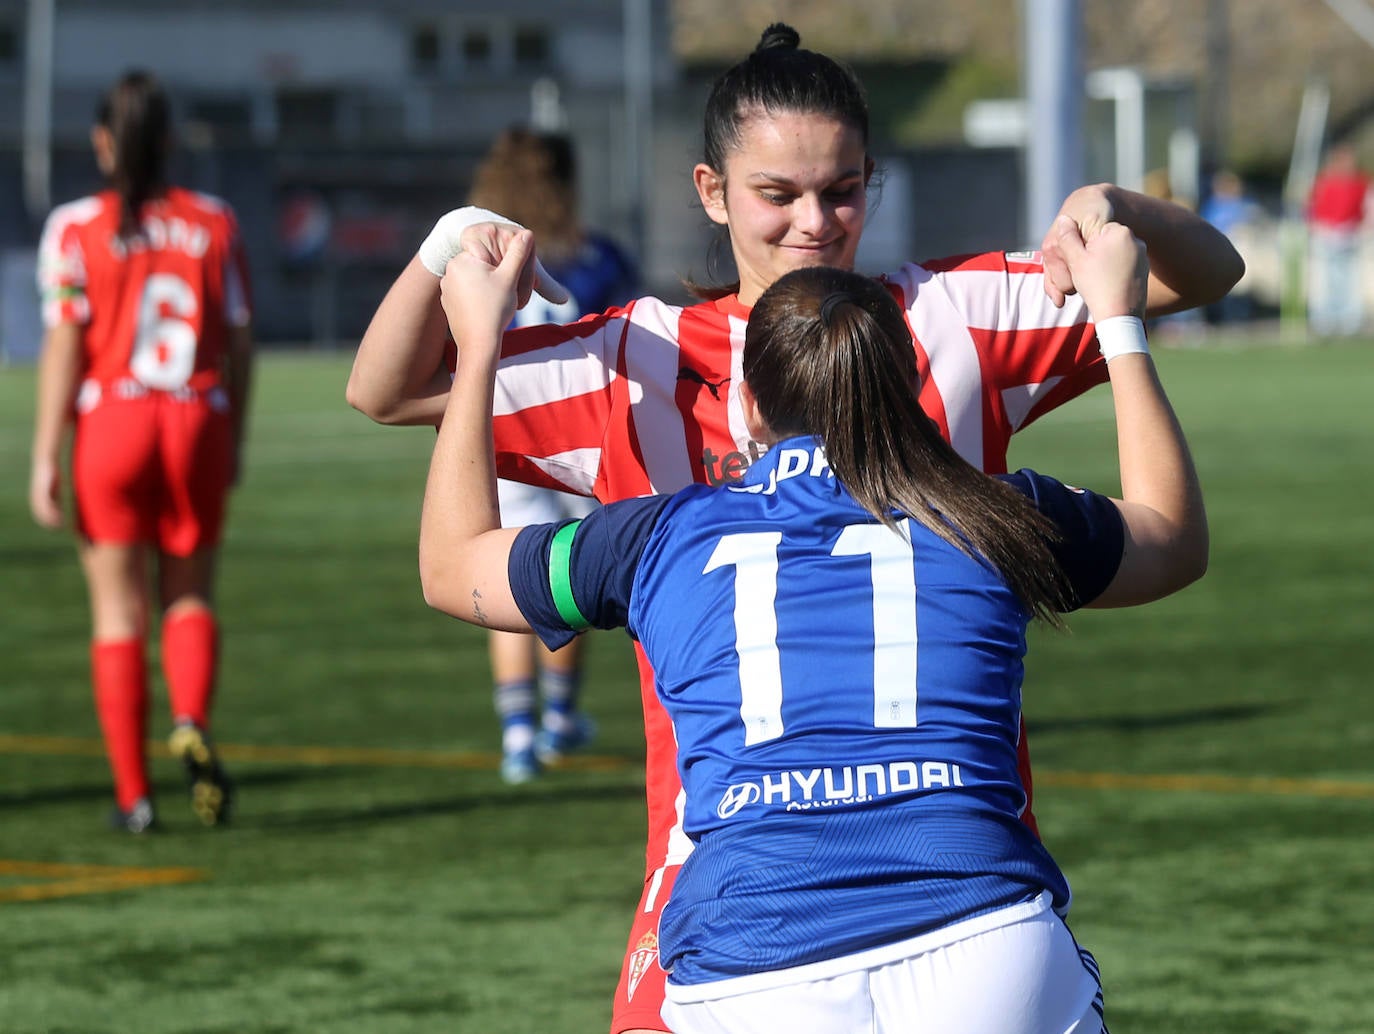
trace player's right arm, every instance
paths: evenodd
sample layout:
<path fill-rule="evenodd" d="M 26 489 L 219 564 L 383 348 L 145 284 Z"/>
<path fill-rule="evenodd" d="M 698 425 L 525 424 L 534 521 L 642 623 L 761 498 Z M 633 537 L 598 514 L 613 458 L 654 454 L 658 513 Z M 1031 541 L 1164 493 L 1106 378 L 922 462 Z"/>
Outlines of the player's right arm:
<path fill-rule="evenodd" d="M 360 344 L 346 389 L 347 403 L 382 424 L 438 424 L 444 414 L 450 379 L 443 362 L 448 327 L 440 302 L 439 280 L 421 262 L 417 254 L 403 270 L 377 308 Z"/>
<path fill-rule="evenodd" d="M 383 299 L 363 336 L 346 389 L 347 402 L 379 423 L 437 425 L 443 417 L 450 381 L 443 357 L 448 337 L 448 321 L 440 302 L 440 279 L 450 258 L 464 251 L 480 261 L 498 263 L 521 227 L 483 209 L 458 209 L 442 217 Z M 534 289 L 556 303 L 567 300 L 566 292 L 543 271 L 536 258 L 523 272 L 516 287 L 518 307 L 524 305 Z"/>
<path fill-rule="evenodd" d="M 62 525 L 61 490 L 61 453 L 66 428 L 71 419 L 74 401 L 81 375 L 82 328 L 78 323 L 64 321 L 50 327 L 45 333 L 38 366 L 35 422 L 31 453 L 31 473 L 29 499 L 32 516 L 41 527 L 56 528 Z"/>

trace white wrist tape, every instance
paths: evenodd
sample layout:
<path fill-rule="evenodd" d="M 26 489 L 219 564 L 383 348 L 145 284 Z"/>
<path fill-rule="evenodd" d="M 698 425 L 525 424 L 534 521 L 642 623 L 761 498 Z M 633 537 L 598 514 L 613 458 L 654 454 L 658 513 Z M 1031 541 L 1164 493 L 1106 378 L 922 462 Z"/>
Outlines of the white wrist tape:
<path fill-rule="evenodd" d="M 1104 319 L 1095 324 L 1095 331 L 1102 356 L 1109 362 L 1113 359 L 1126 354 L 1149 354 L 1146 335 L 1142 319 L 1134 316 L 1117 316 Z"/>
<path fill-rule="evenodd" d="M 440 218 L 418 249 L 418 257 L 427 270 L 437 277 L 444 275 L 448 262 L 462 250 L 462 237 L 465 230 L 473 225 L 489 222 L 500 223 L 524 229 L 521 225 L 501 215 L 479 207 L 469 206 L 450 211 Z M 552 303 L 561 304 L 569 300 L 570 295 L 564 287 L 550 275 L 536 257 L 536 292 Z"/>

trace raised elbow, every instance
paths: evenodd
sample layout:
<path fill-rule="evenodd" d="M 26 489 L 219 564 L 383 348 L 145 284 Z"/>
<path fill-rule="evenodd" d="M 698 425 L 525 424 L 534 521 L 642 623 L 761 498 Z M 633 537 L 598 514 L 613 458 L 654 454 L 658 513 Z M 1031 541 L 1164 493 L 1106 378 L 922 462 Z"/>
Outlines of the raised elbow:
<path fill-rule="evenodd" d="M 1210 549 L 1208 537 L 1204 532 L 1188 551 L 1184 568 L 1185 584 L 1191 584 L 1201 579 L 1206 573 L 1209 567 Z"/>
<path fill-rule="evenodd" d="M 1167 594 L 1177 592 L 1199 580 L 1207 573 L 1210 549 L 1208 532 L 1204 524 L 1186 532 L 1174 545 L 1170 552 Z"/>
<path fill-rule="evenodd" d="M 362 378 L 354 371 L 350 376 L 345 389 L 345 399 L 349 405 L 378 423 L 387 424 L 396 422 L 392 408 L 386 405 L 384 400 L 368 389 Z"/>
<path fill-rule="evenodd" d="M 419 572 L 422 594 L 426 605 L 436 610 L 452 615 L 450 594 L 446 592 L 446 587 L 452 584 L 452 577 L 445 565 L 433 558 L 432 552 L 421 548 L 419 560 Z"/>

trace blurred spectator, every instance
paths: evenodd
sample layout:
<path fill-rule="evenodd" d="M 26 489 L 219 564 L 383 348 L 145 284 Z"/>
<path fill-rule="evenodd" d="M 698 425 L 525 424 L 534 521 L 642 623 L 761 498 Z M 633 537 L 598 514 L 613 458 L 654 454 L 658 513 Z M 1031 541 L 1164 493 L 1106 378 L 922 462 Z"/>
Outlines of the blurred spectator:
<path fill-rule="evenodd" d="M 1307 214 L 1312 262 L 1309 284 L 1309 323 L 1312 331 L 1319 336 L 1338 334 L 1353 335 L 1360 331 L 1363 322 L 1362 285 L 1359 278 L 1360 234 L 1365 218 L 1367 196 L 1370 189 L 1370 177 L 1360 169 L 1353 146 L 1338 143 L 1329 150 L 1326 162 L 1315 178 L 1309 198 Z"/>
<path fill-rule="evenodd" d="M 535 294 L 515 316 L 514 326 L 571 322 L 586 314 L 599 313 L 634 297 L 638 287 L 637 269 L 610 238 L 583 227 L 578 213 L 574 147 L 568 136 L 516 127 L 497 137 L 477 170 L 469 200 L 471 204 L 497 212 L 533 231 L 538 256 L 550 274 L 568 289 L 570 300 L 557 306 Z M 593 725 L 581 712 L 582 646 L 580 638 L 552 653 L 532 635 L 492 630 L 488 635 L 496 711 L 502 723 L 502 778 L 510 784 L 523 783 L 537 776 L 541 767 L 586 744 Z M 501 479 L 497 484 L 501 515 L 507 527 L 586 516 L 595 505 L 595 500 Z"/>
<path fill-rule="evenodd" d="M 1200 215 L 1224 234 L 1244 253 L 1242 246 L 1245 236 L 1263 214 L 1259 205 L 1247 196 L 1241 178 L 1232 170 L 1222 169 L 1215 173 L 1210 182 L 1210 194 L 1201 206 Z M 1248 320 L 1253 314 L 1253 301 L 1248 292 L 1242 292 L 1239 286 L 1208 308 L 1208 315 L 1214 322 L 1224 323 Z"/>

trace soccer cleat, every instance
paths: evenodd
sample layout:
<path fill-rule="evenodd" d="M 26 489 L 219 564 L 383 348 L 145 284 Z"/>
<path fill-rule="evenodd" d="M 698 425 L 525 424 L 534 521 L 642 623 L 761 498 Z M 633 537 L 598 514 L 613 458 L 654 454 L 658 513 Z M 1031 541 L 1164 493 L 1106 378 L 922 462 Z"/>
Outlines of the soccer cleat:
<path fill-rule="evenodd" d="M 595 734 L 595 723 L 588 717 L 579 713 L 564 719 L 565 727 L 562 731 L 555 731 L 546 724 L 542 726 L 536 736 L 534 749 L 538 759 L 544 765 L 554 765 L 565 756 L 578 750 L 590 742 Z"/>
<path fill-rule="evenodd" d="M 203 825 L 214 826 L 226 823 L 231 813 L 233 798 L 232 785 L 219 761 L 208 735 L 193 723 L 186 722 L 177 724 L 169 738 L 169 750 L 173 756 L 181 761 L 186 773 L 193 811 Z"/>
<path fill-rule="evenodd" d="M 115 806 L 110 815 L 110 825 L 112 829 L 133 834 L 144 834 L 157 828 L 156 817 L 150 800 L 146 797 L 137 799 L 128 811 Z"/>
<path fill-rule="evenodd" d="M 500 770 L 503 781 L 510 785 L 519 785 L 532 781 L 540 774 L 541 766 L 533 748 L 527 747 L 519 750 L 508 751 L 503 754 Z"/>

